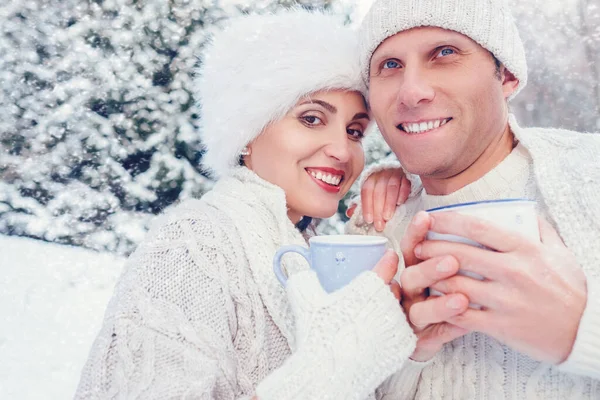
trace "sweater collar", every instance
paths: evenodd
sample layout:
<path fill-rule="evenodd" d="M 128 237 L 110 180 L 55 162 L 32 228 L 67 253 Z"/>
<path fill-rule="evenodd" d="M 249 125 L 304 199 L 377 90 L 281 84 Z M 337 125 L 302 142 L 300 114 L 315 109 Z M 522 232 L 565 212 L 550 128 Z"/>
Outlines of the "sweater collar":
<path fill-rule="evenodd" d="M 585 270 L 590 274 L 599 275 L 600 255 L 598 248 L 598 232 L 600 232 L 600 169 L 598 165 L 598 154 L 600 154 L 600 136 L 596 134 L 589 134 L 556 129 L 532 128 L 521 128 L 512 114 L 509 119 L 509 124 L 515 136 L 531 156 L 537 185 L 541 195 L 553 219 L 564 242 L 576 255 Z"/>
<path fill-rule="evenodd" d="M 425 209 L 428 209 L 455 204 L 503 198 L 507 192 L 508 193 L 511 186 L 519 177 L 530 173 L 531 163 L 531 159 L 525 148 L 519 143 L 505 159 L 501 161 L 498 165 L 479 179 L 448 195 L 428 195 L 424 189 L 421 195 Z"/>
<path fill-rule="evenodd" d="M 294 321 L 287 299 L 285 289 L 276 278 L 273 271 L 273 259 L 276 252 L 281 246 L 294 244 L 306 247 L 306 242 L 302 234 L 288 218 L 285 192 L 279 187 L 266 181 L 247 168 L 242 167 L 234 169 L 216 183 L 212 191 L 205 195 L 207 201 L 228 215 L 235 227 L 242 244 L 242 253 L 247 259 L 250 270 L 258 287 L 261 298 L 271 317 L 286 339 L 290 348 L 294 349 Z M 307 269 L 308 265 L 301 257 L 291 254 L 284 258 L 282 263 L 285 270 L 291 273 Z"/>
<path fill-rule="evenodd" d="M 502 181 L 487 185 L 488 178 L 495 182 L 494 177 L 506 177 L 526 166 L 533 175 L 541 197 L 538 201 L 544 202 L 564 242 L 576 255 L 585 270 L 591 274 L 600 275 L 596 266 L 600 264 L 600 256 L 598 252 L 588 250 L 598 248 L 597 239 L 600 228 L 600 202 L 597 197 L 600 192 L 600 169 L 597 162 L 600 151 L 600 136 L 596 134 L 588 134 L 556 129 L 534 128 L 521 128 L 514 115 L 510 114 L 508 120 L 509 126 L 519 144 L 503 162 L 496 167 L 500 171 L 492 171 L 482 179 L 484 183 L 476 182 L 448 196 L 428 196 L 421 187 L 413 188 L 414 194 L 421 197 L 425 209 L 461 202 L 462 196 L 467 196 L 466 192 L 475 190 L 476 194 L 483 197 L 495 196 L 496 184 L 503 186 Z M 473 201 L 473 193 L 469 193 L 468 200 Z M 516 168 L 505 168 L 505 162 Z"/>

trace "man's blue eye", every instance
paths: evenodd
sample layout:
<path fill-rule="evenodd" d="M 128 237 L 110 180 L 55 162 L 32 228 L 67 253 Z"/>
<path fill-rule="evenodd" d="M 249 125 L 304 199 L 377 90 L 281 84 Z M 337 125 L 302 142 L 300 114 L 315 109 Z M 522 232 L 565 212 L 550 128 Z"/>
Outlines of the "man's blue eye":
<path fill-rule="evenodd" d="M 440 51 L 440 55 L 445 56 L 449 55 L 454 54 L 454 50 L 453 50 L 449 48 L 445 48 Z"/>
<path fill-rule="evenodd" d="M 389 60 L 384 63 L 384 68 L 387 69 L 394 69 L 399 67 L 399 63 L 397 61 L 391 60 Z"/>

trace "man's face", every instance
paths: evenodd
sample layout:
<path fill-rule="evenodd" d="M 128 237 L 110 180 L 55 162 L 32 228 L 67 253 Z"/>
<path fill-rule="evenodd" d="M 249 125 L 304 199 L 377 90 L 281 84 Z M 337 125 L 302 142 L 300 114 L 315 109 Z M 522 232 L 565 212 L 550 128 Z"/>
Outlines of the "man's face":
<path fill-rule="evenodd" d="M 373 54 L 370 65 L 370 102 L 375 119 L 386 141 L 408 171 L 430 180 L 441 180 L 453 177 L 468 169 L 485 153 L 491 150 L 505 131 L 507 124 L 507 109 L 506 98 L 517 88 L 518 80 L 502 67 L 499 78 L 493 57 L 488 51 L 466 36 L 452 31 L 431 27 L 423 27 L 402 32 L 385 40 Z"/>

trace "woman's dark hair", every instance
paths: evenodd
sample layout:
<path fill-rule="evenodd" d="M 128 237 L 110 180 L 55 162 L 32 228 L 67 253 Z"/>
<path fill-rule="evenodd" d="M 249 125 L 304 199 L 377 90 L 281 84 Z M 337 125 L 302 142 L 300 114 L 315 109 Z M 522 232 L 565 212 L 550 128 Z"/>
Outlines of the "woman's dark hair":
<path fill-rule="evenodd" d="M 304 232 L 310 225 L 312 221 L 312 219 L 311 217 L 303 216 L 301 220 L 295 225 L 296 228 L 302 232 Z"/>
<path fill-rule="evenodd" d="M 492 55 L 495 66 L 495 72 L 497 79 L 501 80 L 502 79 L 501 72 L 501 68 L 502 64 L 500 60 L 491 52 L 489 53 Z"/>

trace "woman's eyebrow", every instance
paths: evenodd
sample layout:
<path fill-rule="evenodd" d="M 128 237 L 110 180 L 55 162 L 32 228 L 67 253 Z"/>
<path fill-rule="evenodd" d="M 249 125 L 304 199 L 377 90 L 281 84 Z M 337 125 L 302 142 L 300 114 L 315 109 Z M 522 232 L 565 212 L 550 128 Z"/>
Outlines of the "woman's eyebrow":
<path fill-rule="evenodd" d="M 331 113 L 333 114 L 337 113 L 337 108 L 331 104 L 321 100 L 316 99 L 314 100 L 310 99 L 302 103 L 300 103 L 300 105 L 311 104 L 319 104 Z"/>
<path fill-rule="evenodd" d="M 366 119 L 370 121 L 370 118 L 368 114 L 366 113 L 356 113 L 352 119 L 353 120 L 362 119 Z"/>

